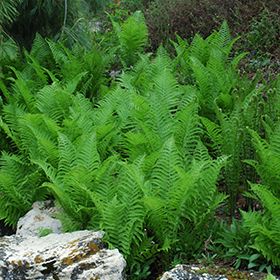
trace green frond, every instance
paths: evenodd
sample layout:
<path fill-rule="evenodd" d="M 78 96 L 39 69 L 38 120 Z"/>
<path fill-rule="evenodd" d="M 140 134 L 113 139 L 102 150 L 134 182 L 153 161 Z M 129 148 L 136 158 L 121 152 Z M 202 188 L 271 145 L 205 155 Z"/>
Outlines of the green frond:
<path fill-rule="evenodd" d="M 275 129 L 274 133 L 272 135 L 269 143 L 265 140 L 260 137 L 255 131 L 249 130 L 252 138 L 253 144 L 256 150 L 257 154 L 259 158 L 259 164 L 256 165 L 256 169 L 258 173 L 262 179 L 264 184 L 269 186 L 276 194 L 280 192 L 279 186 L 280 182 L 280 175 L 279 171 L 280 165 L 279 146 L 279 142 L 280 136 L 279 129 Z"/>
<path fill-rule="evenodd" d="M 110 245 L 115 248 L 120 246 L 120 236 L 122 236 L 122 233 L 123 229 L 121 226 L 126 219 L 125 216 L 126 215 L 125 210 L 125 205 L 121 204 L 118 200 L 115 196 L 111 201 L 106 204 L 102 210 L 102 219 L 100 223 L 100 228 L 106 232 L 105 239 L 109 244 Z"/>
<path fill-rule="evenodd" d="M 253 192 L 257 195 L 261 202 L 263 207 L 269 212 L 272 213 L 273 218 L 280 217 L 280 209 L 279 198 L 278 198 L 272 194 L 270 190 L 266 187 L 262 185 L 252 184 L 250 186 Z"/>
<path fill-rule="evenodd" d="M 191 63 L 191 67 L 194 73 L 194 75 L 197 85 L 199 89 L 199 101 L 203 109 L 204 108 L 205 108 L 212 111 L 215 103 L 215 100 L 218 94 L 217 89 L 214 85 L 214 80 L 211 74 L 207 68 L 207 67 L 203 65 L 201 61 L 195 57 L 191 57 L 190 59 Z"/>
<path fill-rule="evenodd" d="M 58 173 L 58 177 L 63 177 L 67 176 L 67 174 L 71 172 L 72 168 L 75 166 L 76 162 L 77 154 L 77 150 L 76 148 L 66 135 L 59 133 L 58 138 L 58 148 L 59 156 Z"/>
<path fill-rule="evenodd" d="M 99 154 L 97 150 L 97 144 L 95 132 L 91 134 L 83 134 L 80 138 L 78 142 L 75 144 L 78 146 L 76 164 L 85 169 L 87 173 L 92 174 L 99 168 L 100 164 L 100 158 Z"/>
<path fill-rule="evenodd" d="M 128 67 L 133 64 L 137 61 L 138 57 L 138 53 L 141 53 L 147 43 L 148 37 L 148 30 L 142 13 L 138 11 L 128 18 L 121 26 L 116 23 L 113 24 L 114 28 L 119 40 L 120 45 L 120 49 L 122 58 Z"/>
<path fill-rule="evenodd" d="M 40 64 L 40 65 L 46 62 L 47 58 L 50 57 L 51 53 L 50 47 L 49 46 L 47 42 L 41 35 L 37 33 L 35 38 L 33 41 L 32 47 L 30 52 L 30 56 L 36 59 Z"/>
<path fill-rule="evenodd" d="M 1 37 L 1 42 L 0 55 L 1 65 L 6 66 L 8 66 L 16 62 L 16 61 L 19 57 L 20 51 L 18 46 L 14 40 L 10 38 L 8 38 L 4 40 Z M 0 8 L 0 28 L 1 26 L 1 7 Z M 6 97 L 8 96 L 7 92 L 6 94 L 5 93 Z M 1 90 L 3 89 L 0 86 Z"/>
<path fill-rule="evenodd" d="M 141 122 L 145 121 L 144 125 L 148 125 L 149 128 L 164 141 L 168 139 L 172 135 L 175 122 L 174 118 L 172 117 L 172 113 L 174 113 L 179 103 L 179 98 L 180 92 L 178 89 L 178 85 L 172 74 L 168 70 L 164 70 L 161 75 L 154 78 L 154 89 L 147 98 L 147 103 L 151 106 L 145 117 Z M 160 102 L 161 106 L 158 106 Z"/>
<path fill-rule="evenodd" d="M 151 177 L 151 184 L 155 194 L 161 198 L 167 197 L 169 188 L 171 188 L 178 179 L 179 178 L 177 170 L 179 168 L 183 168 L 183 160 L 175 144 L 174 138 L 169 138 L 164 144 L 158 159 L 153 169 Z"/>
<path fill-rule="evenodd" d="M 272 194 L 272 193 L 267 187 L 260 185 L 251 185 L 252 190 L 258 197 L 264 208 L 264 213 L 250 212 L 247 213 L 243 212 L 244 223 L 246 227 L 250 230 L 250 233 L 254 240 L 253 247 L 263 255 L 266 259 L 270 261 L 275 265 L 280 265 L 280 243 L 279 238 L 280 222 L 280 203 L 279 198 Z"/>
<path fill-rule="evenodd" d="M 58 157 L 57 143 L 56 139 L 60 129 L 55 122 L 44 115 L 38 114 L 27 114 L 21 118 L 18 123 L 19 127 L 19 132 L 21 136 L 21 146 L 23 150 L 27 151 L 32 159 L 44 159 L 53 163 L 54 165 L 57 161 Z"/>
<path fill-rule="evenodd" d="M 22 103 L 28 110 L 30 113 L 36 111 L 34 106 L 35 100 L 34 95 L 31 90 L 33 88 L 31 84 L 32 84 L 32 81 L 26 79 L 22 74 L 22 73 L 11 67 L 16 76 L 16 79 L 14 79 L 13 90 L 16 100 L 17 98 L 18 103 Z"/>
<path fill-rule="evenodd" d="M 126 256 L 132 253 L 131 248 L 132 244 L 140 244 L 142 240 L 143 236 L 143 229 L 144 219 L 146 211 L 143 204 L 143 193 L 142 191 L 144 183 L 144 176 L 141 171 L 137 165 L 129 165 L 125 164 L 122 168 L 119 179 L 118 185 L 118 189 L 119 193 L 118 197 L 121 203 L 125 206 L 124 210 L 125 216 L 126 221 L 124 223 L 124 227 L 122 233 L 121 243 L 120 245 Z"/>
<path fill-rule="evenodd" d="M 61 66 L 64 64 L 69 62 L 71 57 L 70 52 L 61 44 L 63 43 L 57 43 L 53 41 L 49 40 L 48 39 L 47 43 L 50 49 L 54 60 L 57 65 Z"/>
<path fill-rule="evenodd" d="M 44 87 L 37 93 L 36 100 L 36 106 L 41 113 L 44 114 L 52 119 L 58 123 L 59 123 L 69 115 L 69 108 L 72 104 L 73 100 L 71 94 L 64 90 L 63 90 L 59 84 L 51 84 L 53 85 L 48 85 Z"/>
<path fill-rule="evenodd" d="M 182 107 L 180 111 L 178 111 L 175 118 L 177 122 L 174 135 L 176 143 L 179 148 L 186 159 L 191 158 L 196 147 L 198 142 L 200 141 L 200 137 L 201 131 L 199 123 L 198 110 L 198 106 L 196 101 L 192 101 L 184 107 Z"/>
<path fill-rule="evenodd" d="M 223 143 L 223 140 L 222 131 L 221 127 L 207 118 L 201 117 L 202 124 L 203 124 L 212 143 L 211 144 L 211 148 L 215 149 L 213 150 L 217 152 L 219 153 L 217 154 L 221 154 L 221 147 Z"/>
<path fill-rule="evenodd" d="M 234 44 L 237 39 L 233 40 L 232 39 L 230 32 L 229 27 L 226 21 L 223 21 L 223 22 L 218 32 L 213 32 L 206 40 L 212 45 L 225 53 L 226 57 L 229 55 L 233 44 Z"/>
<path fill-rule="evenodd" d="M 11 155 L 3 153 L 0 160 L 0 219 L 4 219 L 5 222 L 10 225 L 15 226 L 19 218 L 27 212 L 31 207 L 33 202 L 37 199 L 44 199 L 46 194 L 45 190 L 38 191 L 42 183 L 42 177 L 35 167 L 26 162 L 20 157 L 15 155 Z"/>
<path fill-rule="evenodd" d="M 117 156 L 111 156 L 102 162 L 102 163 L 99 168 L 95 173 L 95 179 L 94 196 L 98 197 L 101 201 L 109 202 L 113 199 L 117 192 L 118 188 L 114 174 L 118 174 L 120 168 L 119 159 Z"/>
<path fill-rule="evenodd" d="M 206 41 L 198 34 L 196 34 L 193 39 L 188 51 L 188 53 L 189 57 L 193 57 L 198 60 L 204 65 L 206 65 L 207 60 L 208 62 L 209 52 L 208 54 L 209 47 Z"/>

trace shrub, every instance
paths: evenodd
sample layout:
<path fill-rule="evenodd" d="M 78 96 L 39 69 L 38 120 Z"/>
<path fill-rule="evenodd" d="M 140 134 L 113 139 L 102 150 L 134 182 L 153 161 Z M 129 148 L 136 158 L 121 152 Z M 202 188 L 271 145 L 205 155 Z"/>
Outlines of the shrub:
<path fill-rule="evenodd" d="M 165 42 L 170 38 L 174 38 L 175 32 L 184 38 L 190 38 L 194 36 L 194 34 L 199 33 L 204 37 L 209 35 L 213 29 L 220 25 L 223 20 L 227 20 L 234 34 L 240 34 L 249 31 L 252 21 L 256 17 L 260 14 L 264 7 L 273 15 L 279 14 L 279 5 L 277 0 L 269 0 L 264 2 L 260 0 L 251 2 L 251 1 L 236 0 L 232 1 L 226 0 L 177 0 L 173 1 L 169 0 L 156 0 L 151 2 L 145 13 L 151 36 L 152 47 L 156 48 L 160 43 Z M 275 18 L 276 25 L 279 25 L 279 19 Z"/>

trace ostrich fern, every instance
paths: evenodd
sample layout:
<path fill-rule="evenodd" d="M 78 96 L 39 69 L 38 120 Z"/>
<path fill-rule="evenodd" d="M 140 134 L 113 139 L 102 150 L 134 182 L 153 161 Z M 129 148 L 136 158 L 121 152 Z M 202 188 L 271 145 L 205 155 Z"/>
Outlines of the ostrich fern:
<path fill-rule="evenodd" d="M 172 258 L 175 254 L 183 255 L 187 250 L 189 255 L 199 252 L 211 232 L 215 210 L 225 201 L 226 196 L 218 192 L 217 185 L 220 173 L 226 176 L 230 196 L 236 195 L 241 167 L 241 142 L 245 127 L 255 116 L 251 105 L 259 91 L 249 91 L 250 87 L 239 90 L 240 79 L 234 69 L 240 57 L 229 60 L 229 54 L 233 44 L 226 25 L 205 40 L 197 35 L 190 46 L 179 39 L 176 58 L 172 59 L 164 48 L 160 48 L 154 57 L 141 54 L 146 43 L 147 35 L 142 16 L 136 13 L 122 25 L 115 24 L 115 28 L 121 30 L 118 35 L 120 56 L 126 66 L 134 65 L 132 69 L 127 69 L 109 85 L 104 74 L 110 62 L 99 48 L 78 53 L 77 49 L 68 49 L 61 43 L 55 43 L 36 36 L 31 53 L 25 53 L 27 64 L 20 69 L 14 69 L 8 86 L 4 87 L 5 99 L 1 113 L 0 127 L 11 143 L 16 155 L 3 154 L 0 176 L 5 184 L 0 191 L 0 215 L 7 223 L 15 224 L 20 214 L 26 212 L 34 200 L 46 195 L 52 196 L 63 208 L 62 219 L 67 230 L 86 228 L 104 230 L 106 240 L 110 247 L 118 247 L 127 259 L 132 271 L 137 268 L 144 269 L 145 264 L 150 264 L 163 253 Z M 107 85 L 106 94 L 101 94 L 101 85 Z M 9 198 L 14 195 L 15 205 L 10 205 Z M 189 77 L 182 79 L 182 73 L 190 73 Z M 139 34 L 133 32 L 143 26 Z M 12 189 L 10 194 L 5 187 Z"/>

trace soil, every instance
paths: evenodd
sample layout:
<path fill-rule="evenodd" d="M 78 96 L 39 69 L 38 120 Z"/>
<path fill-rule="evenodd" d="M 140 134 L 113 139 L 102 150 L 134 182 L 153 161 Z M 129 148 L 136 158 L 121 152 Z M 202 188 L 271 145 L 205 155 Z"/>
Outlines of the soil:
<path fill-rule="evenodd" d="M 5 225 L 3 221 L 1 219 L 0 221 L 0 237 L 3 236 L 7 235 L 11 235 L 15 233 L 15 229 L 12 228 L 12 227 Z"/>

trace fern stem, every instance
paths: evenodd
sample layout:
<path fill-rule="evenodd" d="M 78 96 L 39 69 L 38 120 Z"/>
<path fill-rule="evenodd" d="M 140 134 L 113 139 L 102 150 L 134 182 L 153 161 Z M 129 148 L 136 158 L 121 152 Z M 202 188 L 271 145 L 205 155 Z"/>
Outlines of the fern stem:
<path fill-rule="evenodd" d="M 68 5 L 68 0 L 64 0 L 64 17 L 63 24 L 62 28 L 61 37 L 63 36 L 67 21 L 67 17 Z"/>

